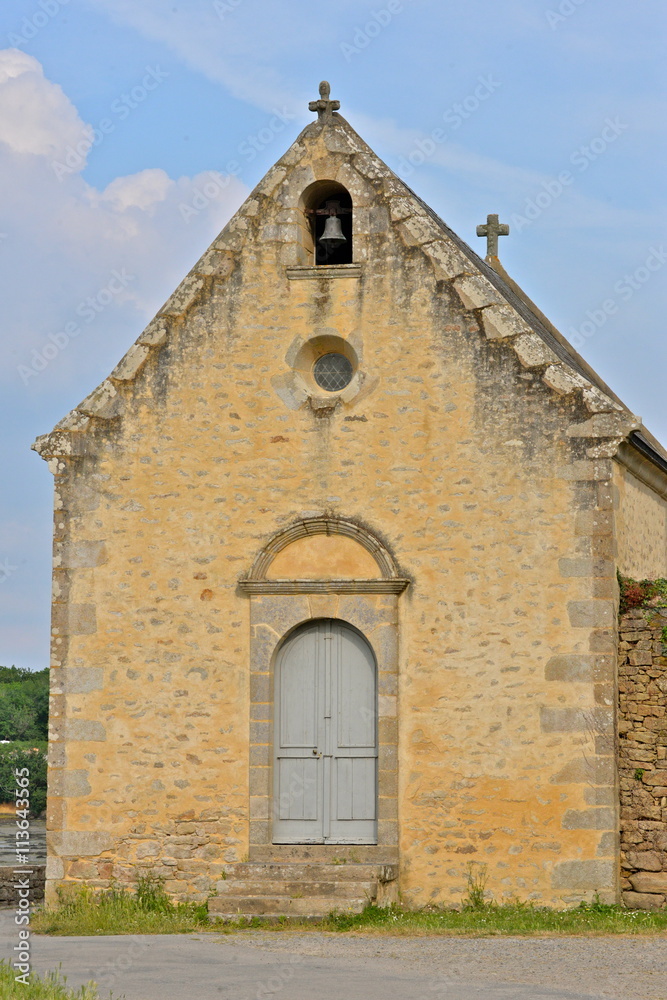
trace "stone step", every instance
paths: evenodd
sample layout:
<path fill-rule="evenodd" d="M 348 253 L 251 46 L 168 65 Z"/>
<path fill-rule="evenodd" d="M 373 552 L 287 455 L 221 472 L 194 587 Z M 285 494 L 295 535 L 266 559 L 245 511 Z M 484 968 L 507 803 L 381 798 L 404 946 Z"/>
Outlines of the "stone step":
<path fill-rule="evenodd" d="M 295 862 L 299 863 L 314 862 L 329 864 L 342 861 L 363 864 L 388 865 L 398 863 L 398 847 L 383 845 L 253 845 L 250 849 L 250 862 L 276 863 Z"/>
<path fill-rule="evenodd" d="M 241 879 L 256 881 L 261 879 L 276 880 L 330 881 L 339 882 L 391 881 L 398 878 L 398 865 L 359 864 L 351 863 L 337 864 L 314 862 L 297 863 L 283 862 L 276 863 L 266 862 L 241 862 L 227 865 L 225 869 L 228 880 Z"/>
<path fill-rule="evenodd" d="M 282 896 L 288 898 L 332 896 L 338 899 L 359 898 L 375 899 L 377 895 L 377 881 L 342 881 L 338 883 L 333 881 L 277 880 L 262 879 L 255 881 L 245 879 L 229 878 L 216 883 L 217 893 L 221 896 L 247 897 Z"/>
<path fill-rule="evenodd" d="M 274 896 L 265 895 L 260 898 L 226 895 L 209 899 L 209 913 L 211 917 L 220 917 L 228 919 L 237 919 L 242 916 L 285 916 L 326 917 L 331 911 L 360 913 L 368 903 L 368 898 L 344 899 L 327 895 L 298 898 L 290 898 L 282 895 Z"/>

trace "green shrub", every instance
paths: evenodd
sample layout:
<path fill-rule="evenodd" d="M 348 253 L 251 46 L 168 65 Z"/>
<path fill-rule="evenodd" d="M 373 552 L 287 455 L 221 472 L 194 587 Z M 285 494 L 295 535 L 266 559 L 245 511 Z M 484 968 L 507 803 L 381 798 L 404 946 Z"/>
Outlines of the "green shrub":
<path fill-rule="evenodd" d="M 632 609 L 646 607 L 650 602 L 650 606 L 667 606 L 667 579 L 660 578 L 653 580 L 646 580 L 637 581 L 629 577 L 625 577 L 617 573 L 620 592 L 620 601 L 619 610 L 621 615 Z"/>
<path fill-rule="evenodd" d="M 0 744 L 0 802 L 14 802 L 16 785 L 15 771 L 25 767 L 29 769 L 30 812 L 31 816 L 39 816 L 46 809 L 47 765 L 46 756 L 47 742 L 16 742 Z"/>

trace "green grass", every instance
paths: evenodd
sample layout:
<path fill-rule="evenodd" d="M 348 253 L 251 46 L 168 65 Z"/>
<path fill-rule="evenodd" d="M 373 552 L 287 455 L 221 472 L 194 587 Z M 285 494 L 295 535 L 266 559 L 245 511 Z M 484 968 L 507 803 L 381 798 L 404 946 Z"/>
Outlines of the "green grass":
<path fill-rule="evenodd" d="M 636 911 L 596 901 L 563 911 L 516 901 L 500 905 L 486 900 L 487 867 L 470 864 L 468 870 L 468 891 L 459 910 L 432 907 L 413 912 L 396 905 L 381 908 L 370 904 L 359 914 L 333 913 L 319 921 L 266 920 L 258 917 L 226 922 L 209 922 L 206 904 L 184 903 L 174 904 L 164 890 L 164 879 L 148 875 L 139 879 L 132 891 L 114 885 L 109 889 L 96 891 L 84 885 L 69 886 L 59 889 L 59 907 L 34 913 L 32 927 L 38 933 L 65 935 L 166 934 L 211 931 L 228 933 L 253 928 L 276 930 L 309 930 L 419 936 L 426 935 L 460 935 L 477 936 L 510 935 L 653 934 L 667 932 L 667 908 L 656 912 Z"/>
<path fill-rule="evenodd" d="M 184 933 L 210 928 L 206 904 L 183 903 L 174 905 L 164 891 L 162 879 L 150 875 L 139 879 L 133 892 L 115 886 L 98 892 L 84 885 L 58 890 L 59 904 L 57 908 L 37 910 L 33 916 L 30 927 L 37 933 L 61 935 L 173 934 Z"/>
<path fill-rule="evenodd" d="M 0 1000 L 62 1000 L 99 1000 L 99 995 L 94 985 L 84 986 L 75 991 L 66 987 L 66 977 L 61 977 L 59 972 L 51 972 L 44 978 L 31 974 L 27 984 L 23 982 L 16 982 L 15 977 L 17 973 L 8 962 L 1 960 L 0 965 Z"/>
<path fill-rule="evenodd" d="M 574 909 L 558 910 L 517 902 L 503 905 L 488 903 L 474 907 L 465 907 L 460 911 L 436 909 L 416 911 L 408 911 L 396 906 L 385 908 L 369 906 L 360 914 L 340 914 L 330 916 L 319 928 L 333 931 L 416 936 L 433 935 L 494 936 L 502 935 L 533 936 L 546 935 L 654 934 L 667 932 L 667 910 L 651 912 L 629 910 L 620 906 L 597 903 L 583 903 Z"/>
<path fill-rule="evenodd" d="M 317 922 L 268 920 L 257 917 L 225 922 L 208 920 L 205 905 L 171 903 L 157 879 L 142 879 L 133 893 L 115 888 L 96 893 L 85 886 L 62 893 L 60 908 L 35 913 L 32 926 L 36 932 L 57 935 L 77 935 L 164 934 L 200 932 L 234 933 L 240 930 L 261 929 L 275 931 L 316 931 L 408 936 L 444 935 L 481 936 L 515 935 L 522 936 L 556 935 L 663 934 L 667 931 L 667 908 L 657 912 L 633 911 L 614 905 L 583 903 L 574 909 L 558 910 L 518 902 L 501 905 L 474 899 L 458 911 L 435 908 L 411 911 L 396 905 L 386 908 L 368 905 L 361 914 L 333 913 Z"/>

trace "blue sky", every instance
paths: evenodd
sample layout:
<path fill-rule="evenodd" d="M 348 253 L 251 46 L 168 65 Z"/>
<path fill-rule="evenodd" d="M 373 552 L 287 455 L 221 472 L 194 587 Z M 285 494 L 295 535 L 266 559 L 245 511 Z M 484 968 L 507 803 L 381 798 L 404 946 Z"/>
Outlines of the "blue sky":
<path fill-rule="evenodd" d="M 306 108 L 322 78 L 329 78 L 342 112 L 374 149 L 474 248 L 484 251 L 474 227 L 494 211 L 513 229 L 499 247 L 506 269 L 647 425 L 667 443 L 665 300 L 665 10 L 661 0 L 482 0 L 453 4 L 435 0 L 338 0 L 334 5 L 293 0 L 11 0 L 0 8 L 0 178 L 5 196 L 0 211 L 0 254 L 4 321 L 0 333 L 0 387 L 3 422 L 0 515 L 0 662 L 38 669 L 48 664 L 52 476 L 29 446 L 103 379 L 239 204 L 312 116 Z"/>

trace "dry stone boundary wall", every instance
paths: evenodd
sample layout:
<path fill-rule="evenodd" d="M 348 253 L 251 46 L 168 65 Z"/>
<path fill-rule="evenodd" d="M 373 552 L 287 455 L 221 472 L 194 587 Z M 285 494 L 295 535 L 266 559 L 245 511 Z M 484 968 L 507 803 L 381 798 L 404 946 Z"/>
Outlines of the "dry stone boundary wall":
<path fill-rule="evenodd" d="M 619 770 L 621 813 L 621 881 L 624 902 L 629 908 L 660 909 L 667 901 L 667 644 L 662 636 L 667 624 L 667 609 L 634 609 L 620 619 L 619 684 Z"/>
<path fill-rule="evenodd" d="M 0 907 L 15 906 L 18 902 L 18 895 L 16 887 L 17 882 L 27 876 L 15 874 L 15 866 L 0 866 Z M 30 903 L 40 902 L 44 897 L 45 875 L 45 865 L 33 865 L 30 877 Z"/>

